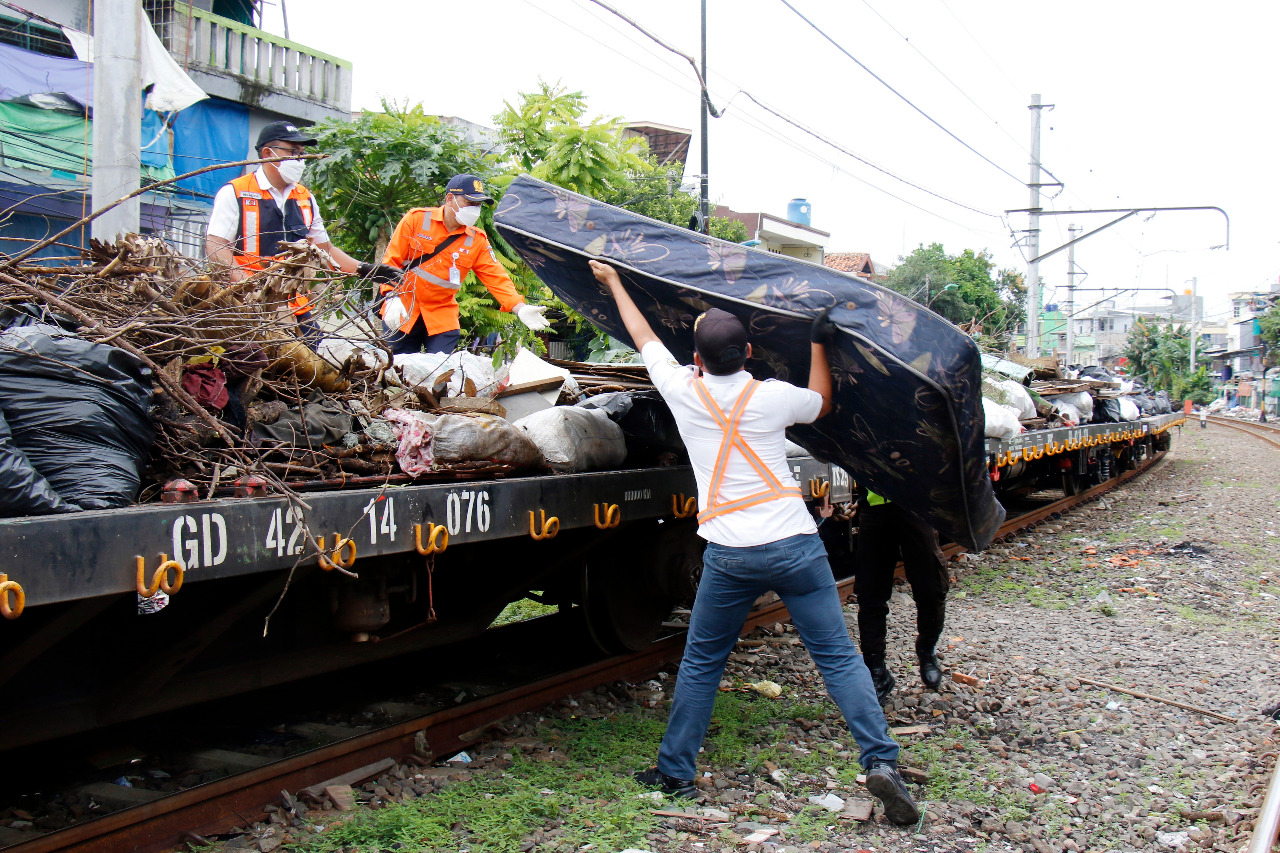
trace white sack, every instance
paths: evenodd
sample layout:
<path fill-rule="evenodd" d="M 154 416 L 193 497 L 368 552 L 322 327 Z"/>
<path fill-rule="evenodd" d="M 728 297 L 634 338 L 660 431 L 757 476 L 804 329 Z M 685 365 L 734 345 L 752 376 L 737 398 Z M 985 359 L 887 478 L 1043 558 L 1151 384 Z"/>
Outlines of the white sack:
<path fill-rule="evenodd" d="M 1122 420 L 1127 421 L 1134 421 L 1141 418 L 1141 413 L 1139 408 L 1132 398 L 1126 396 L 1118 397 L 1120 407 Z"/>
<path fill-rule="evenodd" d="M 602 410 L 565 406 L 559 406 L 528 415 L 515 422 L 538 448 L 549 466 L 558 473 L 567 473 L 614 469 L 622 465 L 626 458 L 626 445 L 624 433 Z"/>
<path fill-rule="evenodd" d="M 561 388 L 539 392 L 549 404 L 555 405 L 562 391 L 572 400 L 577 400 L 581 395 L 580 389 L 569 370 L 555 366 L 540 358 L 530 350 L 522 347 L 510 364 L 508 376 L 511 385 L 518 385 L 562 376 L 564 383 Z"/>
<path fill-rule="evenodd" d="M 541 453 L 532 441 L 517 426 L 502 418 L 487 414 L 429 414 L 419 413 L 419 417 L 430 427 L 434 435 L 433 442 L 434 457 L 437 462 L 487 461 L 519 468 L 535 467 L 542 463 Z"/>
<path fill-rule="evenodd" d="M 1059 398 L 1052 405 L 1054 414 L 1067 426 L 1078 426 L 1081 422 L 1082 418 L 1081 414 L 1075 407 Z"/>
<path fill-rule="evenodd" d="M 1019 421 L 1018 414 L 1014 409 L 1000 404 L 988 398 L 982 397 L 985 420 L 985 436 L 1006 441 L 1015 437 L 1021 433 L 1021 425 Z"/>
<path fill-rule="evenodd" d="M 1086 421 L 1092 417 L 1093 411 L 1093 397 L 1086 392 L 1076 392 L 1074 393 L 1045 397 L 1046 401 L 1055 404 L 1066 404 L 1072 406 Z"/>
<path fill-rule="evenodd" d="M 1036 407 L 1033 398 L 1024 386 L 1014 380 L 1004 380 L 991 383 L 1003 394 L 1003 399 L 999 396 L 992 396 L 995 401 L 1018 411 L 1019 417 L 1028 419 L 1037 417 Z"/>

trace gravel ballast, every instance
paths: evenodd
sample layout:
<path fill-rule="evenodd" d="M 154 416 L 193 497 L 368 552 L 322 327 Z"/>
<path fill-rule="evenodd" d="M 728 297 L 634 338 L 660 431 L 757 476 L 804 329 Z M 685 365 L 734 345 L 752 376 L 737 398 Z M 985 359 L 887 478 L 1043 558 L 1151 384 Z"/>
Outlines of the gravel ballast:
<path fill-rule="evenodd" d="M 661 814 L 639 849 L 654 851 L 925 851 L 1242 850 L 1275 762 L 1280 729 L 1264 712 L 1280 702 L 1280 450 L 1222 428 L 1184 428 L 1162 466 L 1103 499 L 951 564 L 954 582 L 939 654 L 946 675 L 940 693 L 922 689 L 914 658 L 914 607 L 905 586 L 893 595 L 888 661 L 899 683 L 885 710 L 904 751 L 900 762 L 927 780 L 910 786 L 927 813 L 919 826 L 903 829 L 886 823 L 877 804 L 869 820 L 860 820 L 868 795 L 856 779 L 856 749 L 792 628 L 774 625 L 739 642 L 724 678 L 735 708 L 778 708 L 776 737 L 741 754 L 711 747 L 700 762 L 702 800 L 654 802 L 652 811 L 688 811 L 690 818 Z M 631 715 L 663 718 L 675 678 L 671 675 L 642 685 L 604 687 L 505 722 L 499 739 L 472 748 L 465 772 L 427 772 L 409 768 L 405 799 L 509 769 L 513 752 L 554 762 L 565 758 L 545 734 L 558 720 L 614 720 Z M 558 843 L 557 821 L 549 821 L 522 850 L 585 850 Z M 1228 720 L 1092 684 L 1111 685 L 1232 718 Z M 776 700 L 746 686 L 766 680 L 782 686 Z M 719 709 L 712 730 L 734 727 L 729 711 Z M 357 792 L 360 799 L 381 801 L 372 782 Z M 845 607 L 851 632 L 856 632 L 855 605 Z M 786 716 L 797 706 L 814 709 L 805 716 Z M 294 830 L 296 838 L 317 839 L 314 831 Z"/>

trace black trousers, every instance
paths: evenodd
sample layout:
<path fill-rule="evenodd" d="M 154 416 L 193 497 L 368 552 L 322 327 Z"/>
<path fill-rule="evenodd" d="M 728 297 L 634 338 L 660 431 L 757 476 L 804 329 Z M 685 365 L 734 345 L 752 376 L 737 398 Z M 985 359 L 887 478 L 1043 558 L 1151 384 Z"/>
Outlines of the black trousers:
<path fill-rule="evenodd" d="M 892 593 L 894 572 L 899 559 L 903 562 L 907 579 L 911 586 L 917 609 L 917 654 L 924 655 L 931 653 L 943 629 L 945 614 L 945 599 L 951 583 L 935 531 L 892 503 L 869 506 L 865 502 L 859 507 L 855 591 L 857 597 L 860 649 L 869 667 L 884 665 L 889 601 Z"/>

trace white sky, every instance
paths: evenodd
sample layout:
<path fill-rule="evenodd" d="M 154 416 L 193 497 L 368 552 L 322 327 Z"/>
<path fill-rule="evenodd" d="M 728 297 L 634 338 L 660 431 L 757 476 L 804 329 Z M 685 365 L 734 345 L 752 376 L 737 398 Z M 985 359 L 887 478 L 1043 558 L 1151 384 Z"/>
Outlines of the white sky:
<path fill-rule="evenodd" d="M 715 105 L 730 104 L 725 118 L 710 120 L 710 173 L 712 201 L 782 215 L 793 196 L 811 201 L 814 226 L 833 233 L 828 251 L 868 251 L 877 262 L 891 265 L 920 243 L 941 242 L 948 252 L 987 248 L 1001 267 L 1026 268 L 1009 228 L 1026 229 L 1026 215 L 1003 217 L 1003 210 L 1027 207 L 1031 93 L 1057 107 L 1043 114 L 1041 160 L 1067 187 L 1045 209 L 1215 205 L 1231 216 L 1231 250 L 1208 248 L 1226 242 L 1225 221 L 1215 212 L 1170 213 L 1131 219 L 1077 246 L 1077 264 L 1090 274 L 1080 287 L 1188 288 L 1196 276 L 1210 322 L 1226 319 L 1228 291 L 1267 289 L 1280 273 L 1280 233 L 1275 38 L 1280 29 L 1280 4 L 1272 2 L 1193 3 L 1182 0 L 1078 0 L 1072 3 L 1019 0 L 792 0 L 793 4 L 864 64 L 961 139 L 1017 178 L 990 166 L 900 100 L 777 0 L 708 0 L 708 74 Z M 484 123 L 541 78 L 586 93 L 590 112 L 691 128 L 695 133 L 687 176 L 698 173 L 698 101 L 695 77 L 687 64 L 587 0 L 491 0 L 471 3 L 295 1 L 289 4 L 292 40 L 354 61 L 354 108 L 377 108 L 380 96 L 423 103 L 428 111 Z M 694 0 L 612 0 L 611 4 L 683 52 L 698 55 L 700 5 Z M 767 114 L 739 93 L 741 88 L 830 140 L 918 185 L 996 216 L 982 215 L 911 189 Z M 1111 218 L 1096 214 L 1042 219 L 1042 251 L 1062 244 L 1068 223 L 1097 228 Z M 1064 299 L 1066 251 L 1041 263 L 1047 302 Z M 1118 304 L 1161 304 L 1162 291 L 1122 297 Z M 266 28 L 280 33 L 278 5 L 268 7 Z M 1104 295 L 1090 290 L 1077 295 L 1077 307 Z"/>

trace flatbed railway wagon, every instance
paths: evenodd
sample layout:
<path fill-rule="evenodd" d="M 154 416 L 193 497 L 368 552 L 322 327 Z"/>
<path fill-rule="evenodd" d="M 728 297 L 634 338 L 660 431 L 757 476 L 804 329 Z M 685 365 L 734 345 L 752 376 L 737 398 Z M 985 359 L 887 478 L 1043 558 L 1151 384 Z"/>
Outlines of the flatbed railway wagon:
<path fill-rule="evenodd" d="M 989 438 L 985 441 L 989 465 L 997 497 L 1025 494 L 1048 489 L 1060 489 L 1069 496 L 1102 483 L 1122 473 L 1140 467 L 1143 463 L 1171 447 L 1172 438 L 1171 429 L 1186 422 L 1186 414 L 1176 413 L 1146 417 L 1132 422 L 1093 424 L 1028 432 L 1006 441 Z"/>
<path fill-rule="evenodd" d="M 676 604 L 692 597 L 701 563 L 701 541 L 696 535 L 696 484 L 688 465 L 302 493 L 307 509 L 282 496 L 249 496 L 0 520 L 0 552 L 3 556 L 0 632 L 0 749 L 13 748 L 478 636 L 511 603 L 530 598 L 584 621 L 584 640 L 616 653 L 649 645 Z M 843 471 L 805 456 L 788 460 L 808 499 L 822 505 L 850 500 L 850 482 Z"/>

